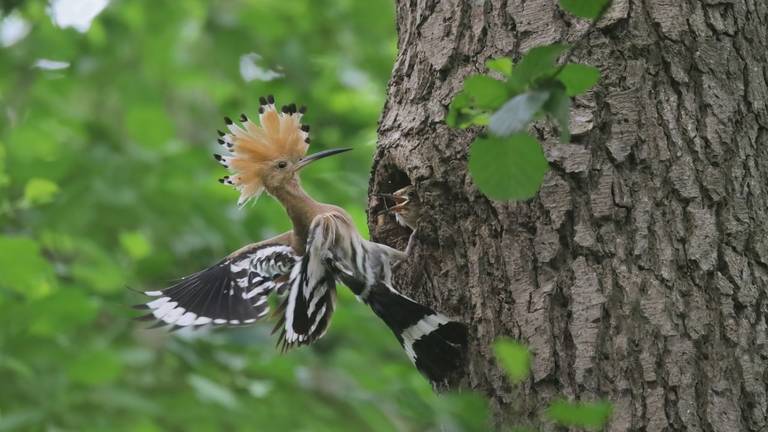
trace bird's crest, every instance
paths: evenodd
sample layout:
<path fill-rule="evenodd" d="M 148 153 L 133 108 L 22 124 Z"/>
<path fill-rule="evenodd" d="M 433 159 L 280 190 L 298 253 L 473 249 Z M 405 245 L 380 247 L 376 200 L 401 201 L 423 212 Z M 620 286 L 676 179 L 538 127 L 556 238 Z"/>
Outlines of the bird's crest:
<path fill-rule="evenodd" d="M 232 154 L 226 156 L 214 155 L 219 162 L 231 171 L 232 175 L 221 178 L 220 182 L 234 186 L 241 194 L 237 204 L 242 206 L 249 200 L 258 198 L 264 189 L 264 178 L 269 164 L 279 159 L 286 159 L 297 161 L 305 155 L 309 146 L 309 126 L 301 124 L 300 120 L 306 109 L 305 106 L 297 109 L 295 104 L 284 105 L 279 113 L 276 108 L 274 96 L 260 97 L 259 122 L 255 123 L 243 113 L 240 118 L 241 127 L 226 116 L 225 120 L 229 133 L 218 131 L 219 136 L 218 142 Z"/>

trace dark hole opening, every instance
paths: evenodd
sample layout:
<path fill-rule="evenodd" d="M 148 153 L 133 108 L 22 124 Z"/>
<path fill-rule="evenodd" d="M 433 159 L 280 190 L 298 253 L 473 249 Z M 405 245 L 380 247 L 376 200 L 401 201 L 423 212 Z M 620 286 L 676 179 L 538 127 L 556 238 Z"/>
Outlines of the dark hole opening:
<path fill-rule="evenodd" d="M 379 195 L 384 194 L 390 194 L 411 184 L 410 179 L 407 174 L 394 164 L 381 162 L 376 173 L 376 180 L 373 186 L 369 209 L 369 227 L 372 239 L 402 250 L 406 246 L 411 230 L 402 226 L 396 222 L 393 214 L 386 210 L 394 203 L 390 200 Z"/>

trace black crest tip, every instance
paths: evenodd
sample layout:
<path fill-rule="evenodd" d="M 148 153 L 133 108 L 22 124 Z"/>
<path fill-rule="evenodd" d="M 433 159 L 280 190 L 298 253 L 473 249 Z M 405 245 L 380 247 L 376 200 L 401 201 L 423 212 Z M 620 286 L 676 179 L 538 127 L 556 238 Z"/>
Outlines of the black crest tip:
<path fill-rule="evenodd" d="M 274 96 L 270 94 L 270 95 L 267 96 L 267 100 L 269 104 L 274 104 L 275 102 Z"/>
<path fill-rule="evenodd" d="M 310 126 L 305 124 L 300 126 L 301 130 L 308 133 L 310 130 Z"/>
<path fill-rule="evenodd" d="M 217 134 L 221 137 L 223 137 L 227 134 L 226 133 L 220 130 L 217 130 Z"/>
<path fill-rule="evenodd" d="M 241 113 L 240 116 L 240 122 L 246 122 L 248 121 L 248 117 L 243 113 Z"/>
<path fill-rule="evenodd" d="M 308 108 L 304 105 L 302 105 L 298 110 L 299 113 L 302 114 L 306 113 L 307 109 Z"/>
<path fill-rule="evenodd" d="M 230 125 L 234 124 L 233 123 L 233 121 L 228 117 L 224 117 L 225 124 Z"/>
<path fill-rule="evenodd" d="M 267 105 L 267 101 L 265 97 L 261 96 L 260 98 L 259 96 L 259 101 L 260 105 Z"/>
<path fill-rule="evenodd" d="M 214 159 L 216 159 L 218 161 L 222 161 L 223 157 L 219 154 L 213 154 Z"/>

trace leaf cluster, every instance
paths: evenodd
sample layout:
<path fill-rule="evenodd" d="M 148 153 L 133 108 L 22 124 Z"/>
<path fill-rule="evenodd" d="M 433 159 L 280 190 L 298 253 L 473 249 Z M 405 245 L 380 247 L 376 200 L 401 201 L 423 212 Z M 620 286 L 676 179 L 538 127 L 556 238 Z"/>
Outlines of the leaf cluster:
<path fill-rule="evenodd" d="M 469 171 L 479 189 L 493 200 L 525 200 L 535 195 L 548 169 L 548 163 L 538 142 L 526 132 L 531 123 L 542 118 L 549 118 L 557 125 L 561 142 L 568 142 L 570 138 L 569 122 L 572 97 L 585 93 L 600 81 L 600 71 L 593 66 L 568 62 L 557 64 L 558 59 L 573 48 L 569 45 L 556 43 L 532 48 L 515 64 L 511 58 L 495 58 L 486 62 L 486 66 L 492 75 L 478 74 L 467 77 L 461 91 L 456 94 L 450 105 L 445 120 L 449 126 L 459 128 L 486 126 L 488 131 L 475 140 L 470 151 Z M 598 20 L 609 6 L 609 0 L 561 0 L 561 7 L 575 15 Z"/>

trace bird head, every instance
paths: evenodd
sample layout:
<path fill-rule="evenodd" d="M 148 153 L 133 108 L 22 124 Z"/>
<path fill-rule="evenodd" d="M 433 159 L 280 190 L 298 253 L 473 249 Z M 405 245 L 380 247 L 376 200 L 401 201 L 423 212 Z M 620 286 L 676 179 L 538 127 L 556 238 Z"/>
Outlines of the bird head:
<path fill-rule="evenodd" d="M 392 194 L 395 204 L 393 208 L 394 212 L 400 212 L 404 209 L 409 207 L 409 204 L 414 204 L 418 199 L 416 193 L 415 186 L 409 185 L 398 190 Z"/>
<path fill-rule="evenodd" d="M 325 150 L 308 156 L 306 155 L 310 142 L 308 125 L 301 124 L 301 119 L 306 107 L 296 108 L 295 104 L 283 106 L 279 113 L 276 108 L 274 99 L 271 95 L 266 98 L 260 97 L 259 120 L 257 125 L 244 114 L 240 114 L 240 127 L 229 118 L 225 120 L 229 133 L 219 131 L 219 143 L 228 149 L 230 155 L 213 155 L 222 164 L 233 173 L 219 180 L 223 183 L 234 186 L 240 193 L 238 205 L 243 206 L 248 200 L 255 199 L 265 190 L 273 195 L 281 188 L 286 187 L 297 178 L 299 171 L 311 163 L 322 158 L 350 150 L 346 148 Z"/>
<path fill-rule="evenodd" d="M 409 207 L 414 206 L 411 204 L 418 204 L 418 199 L 414 185 L 408 185 L 392 193 L 380 193 L 376 195 L 382 198 L 392 200 L 393 204 L 392 206 L 387 206 L 376 215 L 387 213 L 402 213 L 408 211 Z"/>
<path fill-rule="evenodd" d="M 414 186 L 408 185 L 392 193 L 381 193 L 376 195 L 381 197 L 391 199 L 394 203 L 394 205 L 385 209 L 384 212 L 390 212 L 399 213 L 404 211 L 408 208 L 410 203 L 413 203 L 418 200 Z"/>

